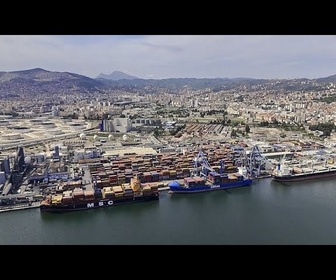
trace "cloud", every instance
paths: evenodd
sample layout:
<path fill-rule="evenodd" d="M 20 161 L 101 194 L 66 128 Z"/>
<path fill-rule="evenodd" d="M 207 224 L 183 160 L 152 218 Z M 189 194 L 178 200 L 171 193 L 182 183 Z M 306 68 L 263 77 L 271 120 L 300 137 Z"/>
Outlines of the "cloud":
<path fill-rule="evenodd" d="M 109 74 L 115 71 L 122 71 L 127 68 L 127 74 L 143 78 L 151 77 L 155 79 L 187 77 L 204 78 L 226 77 L 277 78 L 296 78 L 300 77 L 311 78 L 324 77 L 335 74 L 336 44 L 336 35 L 330 35 L 187 35 L 72 35 L 1 35 L 0 40 L 0 71 L 13 71 L 30 69 L 38 67 L 51 71 L 72 72 L 95 78 L 101 73 Z"/>

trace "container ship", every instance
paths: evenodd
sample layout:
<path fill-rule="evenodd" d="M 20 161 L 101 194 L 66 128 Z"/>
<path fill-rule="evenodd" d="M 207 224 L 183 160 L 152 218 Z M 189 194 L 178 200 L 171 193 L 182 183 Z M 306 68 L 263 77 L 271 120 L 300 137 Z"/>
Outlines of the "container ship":
<path fill-rule="evenodd" d="M 193 173 L 192 171 L 192 176 L 184 178 L 182 182 L 176 180 L 168 184 L 170 193 L 192 193 L 205 192 L 215 190 L 228 189 L 232 188 L 248 186 L 252 184 L 252 179 L 248 177 L 245 173 L 243 168 L 238 168 L 238 173 L 223 173 L 224 166 L 222 160 L 220 171 L 216 172 L 209 164 L 206 158 L 201 151 L 195 159 L 194 158 L 195 166 Z"/>
<path fill-rule="evenodd" d="M 278 165 L 276 169 L 272 174 L 272 180 L 278 182 L 293 182 L 313 180 L 319 179 L 330 178 L 336 178 L 336 166 L 330 166 L 318 165 L 311 168 L 304 167 L 300 168 L 296 166 L 291 167 L 283 165 Z"/>
<path fill-rule="evenodd" d="M 41 201 L 40 210 L 44 212 L 62 212 L 93 209 L 138 202 L 158 200 L 159 198 L 158 184 L 141 184 L 139 178 L 132 178 L 130 183 L 125 183 L 121 185 L 99 188 L 95 187 L 91 190 L 87 190 L 81 187 L 76 187 L 72 190 L 68 190 L 48 196 Z"/>

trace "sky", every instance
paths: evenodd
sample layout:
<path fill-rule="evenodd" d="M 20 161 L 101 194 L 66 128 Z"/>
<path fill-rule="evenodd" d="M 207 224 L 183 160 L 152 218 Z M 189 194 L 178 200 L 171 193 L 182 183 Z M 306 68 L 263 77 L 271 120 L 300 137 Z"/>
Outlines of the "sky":
<path fill-rule="evenodd" d="M 268 79 L 318 78 L 331 76 L 336 74 L 336 35 L 0 35 L 0 71 L 8 72 L 40 68 L 50 71 L 69 72 L 96 78 L 100 73 L 109 74 L 115 71 L 120 71 L 130 75 L 145 79 L 190 78 L 239 78 L 237 77 Z"/>

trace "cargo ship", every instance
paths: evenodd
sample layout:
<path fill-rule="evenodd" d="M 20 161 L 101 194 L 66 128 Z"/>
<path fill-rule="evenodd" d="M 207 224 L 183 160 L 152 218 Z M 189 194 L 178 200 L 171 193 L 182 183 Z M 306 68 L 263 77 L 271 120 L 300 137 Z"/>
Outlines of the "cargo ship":
<path fill-rule="evenodd" d="M 291 167 L 286 165 L 280 165 L 280 163 L 271 175 L 272 180 L 278 182 L 293 182 L 313 180 L 319 179 L 330 178 L 336 178 L 336 166 L 329 166 L 319 165 L 309 168 L 306 167 L 300 168 L 296 166 Z"/>
<path fill-rule="evenodd" d="M 223 173 L 224 165 L 222 160 L 221 163 L 221 167 L 219 172 L 216 172 L 209 164 L 206 158 L 202 152 L 199 152 L 197 157 L 194 160 L 195 167 L 190 177 L 186 177 L 180 182 L 176 180 L 168 184 L 169 189 L 171 193 L 194 193 L 211 191 L 216 190 L 230 189 L 232 188 L 248 186 L 252 184 L 253 180 L 247 176 L 247 172 L 241 167 L 238 168 L 238 172 L 234 173 Z"/>
<path fill-rule="evenodd" d="M 45 197 L 40 204 L 40 210 L 43 212 L 52 212 L 52 213 L 73 211 L 94 209 L 138 202 L 150 201 L 159 199 L 159 192 L 157 184 L 141 184 L 139 178 L 132 178 L 130 183 L 127 183 L 117 186 L 98 188 L 94 186 L 92 190 L 87 190 L 81 187 L 77 187 L 72 190 L 68 190 Z"/>

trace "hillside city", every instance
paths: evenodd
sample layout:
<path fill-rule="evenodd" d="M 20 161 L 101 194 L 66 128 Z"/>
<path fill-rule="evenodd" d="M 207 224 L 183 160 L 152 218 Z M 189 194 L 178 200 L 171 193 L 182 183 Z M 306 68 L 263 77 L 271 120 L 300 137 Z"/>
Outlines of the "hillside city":
<path fill-rule="evenodd" d="M 127 92 L 127 90 L 116 90 L 108 94 L 91 93 L 63 94 L 57 94 L 49 95 L 39 94 L 28 99 L 25 96 L 3 99 L 0 105 L 0 115 L 3 119 L 9 116 L 16 119 L 28 119 L 44 117 L 51 119 L 72 119 L 90 121 L 93 126 L 97 126 L 100 120 L 126 119 L 127 125 L 121 132 L 158 130 L 168 121 L 175 121 L 177 126 L 193 123 L 212 124 L 220 124 L 230 129 L 235 134 L 229 136 L 246 136 L 245 126 L 249 126 L 249 131 L 253 132 L 253 128 L 264 127 L 279 128 L 282 137 L 300 132 L 308 139 L 317 136 L 325 141 L 333 141 L 333 129 L 323 132 L 313 127 L 319 124 L 334 124 L 335 120 L 334 102 L 332 98 L 336 93 L 335 85 L 331 85 L 322 91 L 289 91 L 263 90 L 258 88 L 254 91 L 241 89 L 213 91 L 209 89 L 195 90 L 185 89 L 176 93 L 166 92 L 162 89 L 158 88 L 156 93 L 134 92 Z M 111 126 L 107 131 L 114 132 L 119 131 Z M 160 130 L 160 135 L 167 134 Z"/>
<path fill-rule="evenodd" d="M 251 153 L 255 146 L 265 156 L 262 160 L 268 161 L 264 171 L 270 171 L 275 166 L 273 161 L 267 159 L 266 154 L 271 158 L 273 153 L 281 152 L 277 158 L 278 162 L 286 153 L 293 155 L 298 152 L 328 149 L 333 154 L 336 140 L 335 125 L 336 118 L 335 109 L 336 87 L 333 83 L 309 90 L 280 90 L 276 88 L 277 81 L 271 81 L 272 86 L 258 85 L 245 87 L 241 84 L 235 88 L 225 89 L 225 87 L 196 89 L 187 86 L 179 90 L 166 90 L 162 87 L 119 88 L 103 92 L 60 92 L 53 94 L 34 93 L 28 99 L 26 94 L 7 95 L 0 104 L 0 163 L 0 189 L 2 193 L 2 204 L 10 204 L 9 199 L 18 198 L 24 193 L 24 198 L 36 203 L 46 194 L 54 192 L 59 180 L 68 180 L 80 177 L 83 184 L 92 184 L 92 178 L 85 167 L 94 158 L 104 158 L 111 161 L 124 160 L 127 155 L 155 155 L 150 166 L 158 173 L 164 166 L 162 162 L 158 163 L 158 155 L 167 159 L 194 152 L 198 149 L 208 149 L 210 154 L 220 147 L 237 151 L 237 146 L 243 147 L 246 153 Z M 126 182 L 123 177 L 120 182 Z M 212 161 L 217 162 L 217 158 Z"/>

